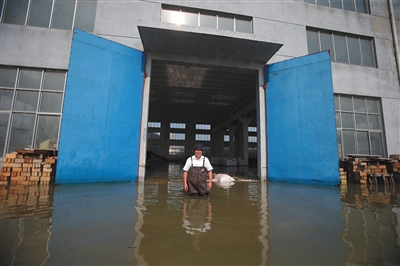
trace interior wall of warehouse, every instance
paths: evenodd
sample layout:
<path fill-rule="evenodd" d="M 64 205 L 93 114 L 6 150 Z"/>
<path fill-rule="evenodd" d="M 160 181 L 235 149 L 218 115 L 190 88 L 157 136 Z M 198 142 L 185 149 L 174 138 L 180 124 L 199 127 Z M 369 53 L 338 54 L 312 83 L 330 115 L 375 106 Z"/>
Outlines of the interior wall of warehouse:
<path fill-rule="evenodd" d="M 400 152 L 400 95 L 399 80 L 397 76 L 392 37 L 387 5 L 387 1 L 370 1 L 371 15 L 353 12 L 304 3 L 300 1 L 235 1 L 231 2 L 220 1 L 123 1 L 118 3 L 111 1 L 98 1 L 97 8 L 94 34 L 139 50 L 143 50 L 137 26 L 140 20 L 155 21 L 160 21 L 161 3 L 164 3 L 245 15 L 253 17 L 254 34 L 284 41 L 284 45 L 268 63 L 276 62 L 308 54 L 306 32 L 306 26 L 357 35 L 373 37 L 375 41 L 377 68 L 365 67 L 336 63 L 332 63 L 334 93 L 377 97 L 381 99 L 388 155 Z M 1 37 L 1 51 L 0 64 L 27 67 L 34 67 L 67 70 L 72 36 L 72 31 L 38 28 L 0 23 Z M 394 0 L 395 17 L 397 24 L 397 35 L 400 36 L 400 0 Z"/>

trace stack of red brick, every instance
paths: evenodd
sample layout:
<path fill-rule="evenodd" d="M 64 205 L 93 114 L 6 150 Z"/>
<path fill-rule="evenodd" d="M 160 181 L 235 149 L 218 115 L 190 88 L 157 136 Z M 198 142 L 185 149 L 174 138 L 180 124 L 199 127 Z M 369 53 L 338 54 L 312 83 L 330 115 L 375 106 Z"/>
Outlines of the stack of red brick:
<path fill-rule="evenodd" d="M 14 153 L 7 153 L 3 161 L 0 181 L 21 184 L 32 184 L 53 182 L 55 179 L 56 162 L 57 158 L 57 152 L 54 150 L 32 149 L 17 149 Z"/>
<path fill-rule="evenodd" d="M 348 182 L 367 184 L 368 182 L 368 178 L 374 177 L 377 178 L 393 178 L 397 183 L 400 178 L 400 164 L 399 159 L 400 155 L 396 154 L 397 155 L 392 155 L 388 158 L 383 158 L 379 156 L 357 155 L 349 155 L 341 159 L 340 164 L 342 171 L 346 172 Z"/>

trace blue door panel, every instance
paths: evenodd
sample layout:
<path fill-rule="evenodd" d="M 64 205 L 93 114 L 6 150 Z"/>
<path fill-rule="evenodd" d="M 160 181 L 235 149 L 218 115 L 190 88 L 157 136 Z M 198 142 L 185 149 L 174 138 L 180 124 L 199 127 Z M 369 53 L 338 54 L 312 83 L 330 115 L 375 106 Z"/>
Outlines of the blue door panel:
<path fill-rule="evenodd" d="M 266 102 L 267 120 L 268 179 L 273 181 L 302 182 L 312 182 L 339 183 L 338 158 L 334 105 L 330 56 L 328 52 L 320 53 L 293 59 L 266 66 L 265 71 L 265 78 L 267 82 Z"/>
<path fill-rule="evenodd" d="M 56 178 L 56 183 L 75 183 L 121 181 L 132 181 L 137 179 L 138 158 L 142 101 L 142 92 L 145 56 L 142 52 L 110 41 L 79 30 L 74 30 L 70 58 L 64 102 L 60 134 L 59 152 L 58 156 Z"/>

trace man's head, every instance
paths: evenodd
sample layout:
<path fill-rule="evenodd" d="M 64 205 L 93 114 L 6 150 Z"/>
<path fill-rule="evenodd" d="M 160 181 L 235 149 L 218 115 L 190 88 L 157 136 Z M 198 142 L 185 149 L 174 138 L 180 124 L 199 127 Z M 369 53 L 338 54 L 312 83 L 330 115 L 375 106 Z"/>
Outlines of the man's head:
<path fill-rule="evenodd" d="M 196 143 L 194 146 L 194 150 L 193 148 L 194 151 L 198 150 L 203 151 L 203 145 L 200 143 Z"/>

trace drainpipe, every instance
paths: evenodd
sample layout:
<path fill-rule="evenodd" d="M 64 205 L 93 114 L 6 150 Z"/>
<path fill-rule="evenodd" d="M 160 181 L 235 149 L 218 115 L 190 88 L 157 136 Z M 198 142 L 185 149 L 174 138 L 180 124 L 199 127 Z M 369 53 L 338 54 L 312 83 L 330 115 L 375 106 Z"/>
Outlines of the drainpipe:
<path fill-rule="evenodd" d="M 392 0 L 387 0 L 388 4 L 389 15 L 392 33 L 395 51 L 395 56 L 397 68 L 397 71 L 399 82 L 400 85 L 400 61 L 399 56 L 400 58 L 399 51 L 399 47 L 398 43 L 396 25 L 393 10 L 393 5 Z"/>

